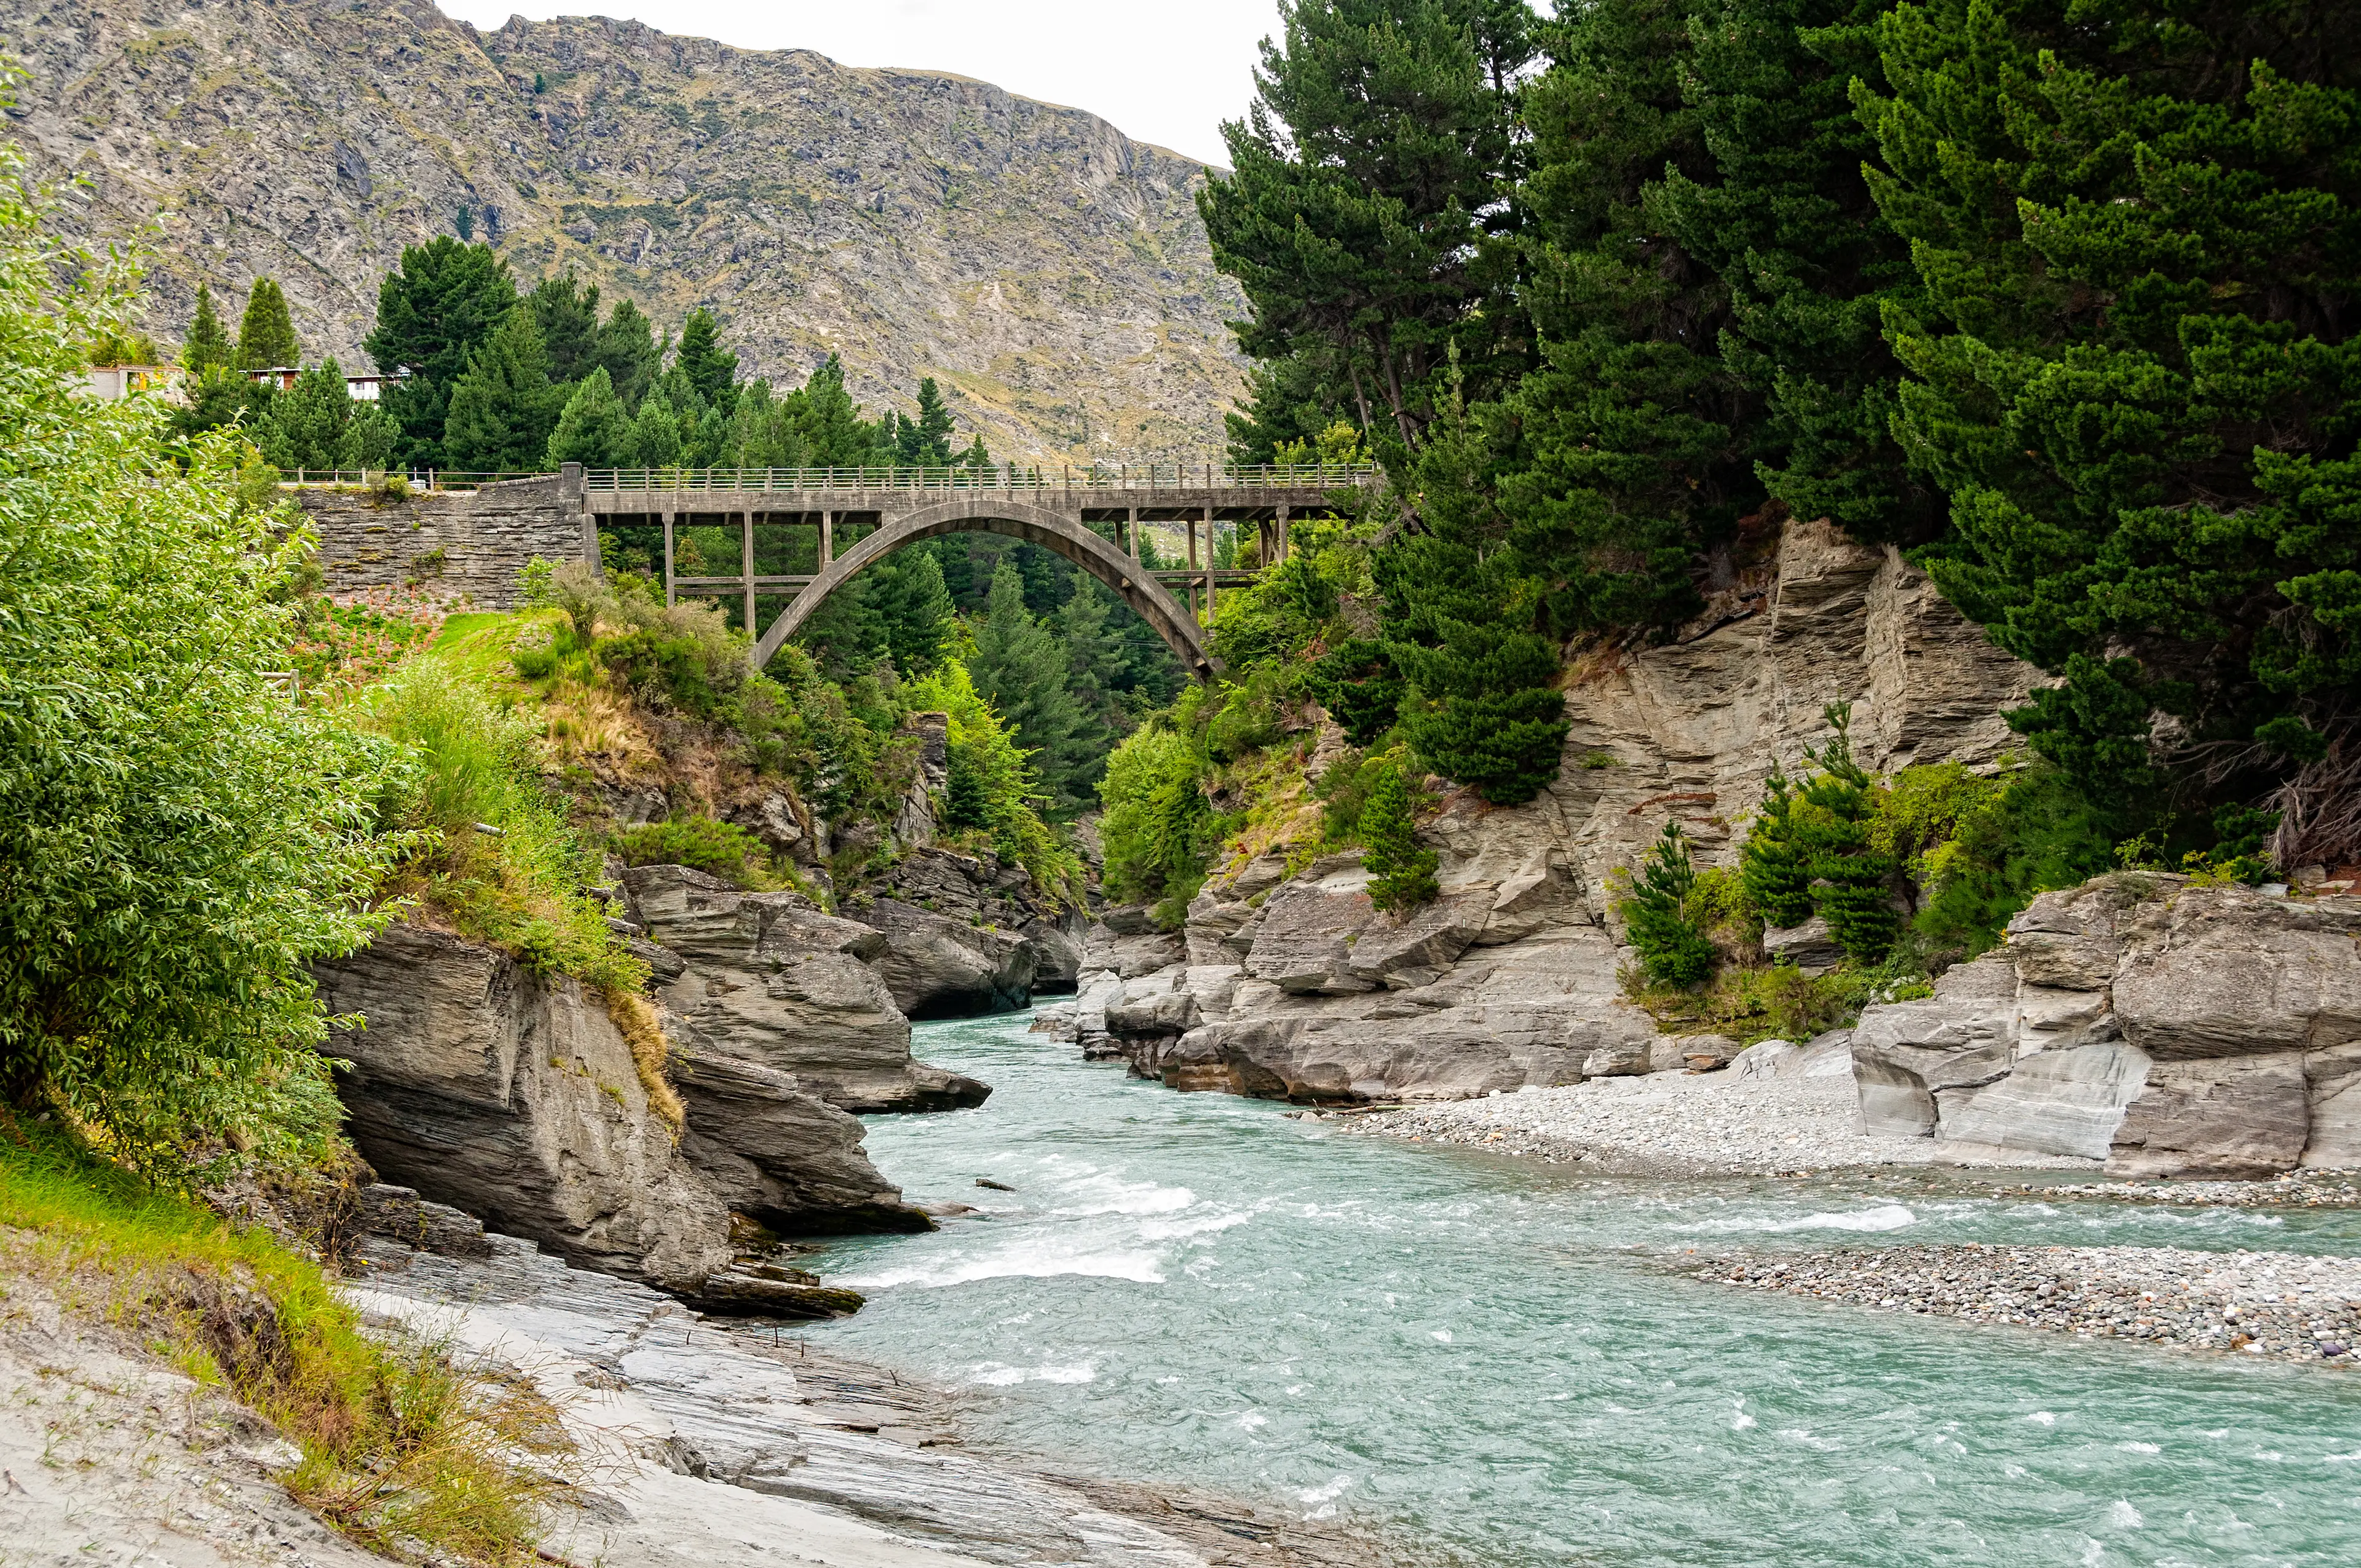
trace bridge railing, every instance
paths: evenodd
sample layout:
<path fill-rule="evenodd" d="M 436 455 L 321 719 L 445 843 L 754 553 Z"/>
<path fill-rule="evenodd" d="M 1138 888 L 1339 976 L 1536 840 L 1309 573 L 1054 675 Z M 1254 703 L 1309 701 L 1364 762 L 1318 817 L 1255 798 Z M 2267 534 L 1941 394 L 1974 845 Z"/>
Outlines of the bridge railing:
<path fill-rule="evenodd" d="M 1376 483 L 1378 470 L 1371 464 L 1233 465 L 1159 463 L 1139 465 L 1100 465 L 1082 467 L 1007 465 L 981 466 L 752 467 L 586 470 L 583 482 L 586 493 L 761 491 L 773 492 L 873 490 L 927 492 L 995 491 L 1110 491 L 1190 488 L 1294 489 L 1357 488 Z"/>

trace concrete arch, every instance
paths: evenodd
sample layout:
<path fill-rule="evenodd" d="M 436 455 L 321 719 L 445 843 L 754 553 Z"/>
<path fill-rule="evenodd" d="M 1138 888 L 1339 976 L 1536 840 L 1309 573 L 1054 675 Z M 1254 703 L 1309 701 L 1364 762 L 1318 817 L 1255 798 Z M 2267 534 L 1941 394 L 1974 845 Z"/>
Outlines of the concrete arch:
<path fill-rule="evenodd" d="M 893 518 L 832 562 L 796 598 L 789 609 L 764 633 L 753 652 L 754 666 L 761 669 L 832 593 L 865 567 L 908 543 L 953 532 L 990 532 L 1049 549 L 1104 585 L 1149 624 L 1200 680 L 1220 673 L 1221 666 L 1205 649 L 1199 628 L 1174 597 L 1137 562 L 1081 522 L 1079 517 L 1017 501 L 970 494 Z"/>

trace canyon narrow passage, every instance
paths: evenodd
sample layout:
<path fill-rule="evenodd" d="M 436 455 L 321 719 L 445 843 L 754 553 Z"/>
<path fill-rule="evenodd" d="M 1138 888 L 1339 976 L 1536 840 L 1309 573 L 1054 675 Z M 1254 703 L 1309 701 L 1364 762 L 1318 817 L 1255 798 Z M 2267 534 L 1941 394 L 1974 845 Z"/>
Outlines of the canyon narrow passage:
<path fill-rule="evenodd" d="M 2168 1246 L 2349 1254 L 2361 1215 L 2025 1201 L 1961 1174 L 1900 1170 L 1800 1180 L 1605 1179 L 1466 1150 L 1345 1135 L 1270 1102 L 1173 1091 L 1078 1058 L 1016 1015 L 920 1026 L 918 1055 L 996 1086 L 985 1106 L 946 1115 L 873 1117 L 868 1149 L 914 1201 L 973 1205 L 934 1234 L 858 1238 L 831 1245 L 818 1265 L 872 1298 L 860 1316 L 814 1329 L 813 1342 L 976 1393 L 975 1443 L 1121 1480 L 1230 1494 L 1277 1514 L 1357 1522 L 1402 1545 L 1407 1560 L 1517 1568 L 1571 1563 L 2347 1563 L 2361 1560 L 2361 1380 L 2342 1374 L 1917 1317 L 1702 1284 L 1675 1271 L 1686 1251 L 1885 1243 Z"/>

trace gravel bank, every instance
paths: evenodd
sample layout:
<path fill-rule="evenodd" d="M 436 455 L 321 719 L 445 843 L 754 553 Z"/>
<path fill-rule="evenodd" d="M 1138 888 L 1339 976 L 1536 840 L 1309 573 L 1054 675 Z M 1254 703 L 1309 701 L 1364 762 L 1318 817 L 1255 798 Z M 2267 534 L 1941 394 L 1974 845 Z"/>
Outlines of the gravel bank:
<path fill-rule="evenodd" d="M 1730 1252 L 1676 1261 L 1675 1266 L 1705 1280 L 1836 1300 L 1882 1310 L 2138 1341 L 2192 1350 L 2229 1352 L 2318 1366 L 2348 1367 L 2361 1360 L 2361 1260 L 2261 1252 L 2208 1253 L 2174 1248 L 1964 1245 L 1846 1248 L 1806 1253 Z"/>
<path fill-rule="evenodd" d="M 1697 1075 L 1676 1072 L 1589 1080 L 1576 1085 L 1330 1119 L 1344 1128 L 1423 1142 L 1469 1146 L 1558 1163 L 1581 1163 L 1602 1173 L 1650 1175 L 1797 1175 L 1849 1167 L 1934 1164 L 1936 1150 L 1932 1139 L 1870 1135 L 1860 1131 L 1856 1091 L 1850 1077 L 1749 1080 L 1725 1071 Z M 2017 1162 L 1972 1162 L 2004 1168 L 2030 1166 L 2047 1169 L 2098 1168 L 2095 1161 L 2029 1157 Z"/>
<path fill-rule="evenodd" d="M 2100 1183 L 2004 1188 L 1995 1190 L 2005 1195 L 2036 1198 L 2094 1198 L 2168 1205 L 2284 1209 L 2288 1208 L 2361 1208 L 2361 1171 L 2316 1169 L 2288 1172 L 2268 1179 Z"/>

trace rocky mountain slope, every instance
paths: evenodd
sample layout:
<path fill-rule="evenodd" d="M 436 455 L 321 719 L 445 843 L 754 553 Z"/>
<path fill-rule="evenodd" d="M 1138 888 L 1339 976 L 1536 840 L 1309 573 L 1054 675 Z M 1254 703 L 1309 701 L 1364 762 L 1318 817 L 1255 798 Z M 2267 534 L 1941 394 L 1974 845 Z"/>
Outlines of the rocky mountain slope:
<path fill-rule="evenodd" d="M 306 345 L 357 366 L 379 278 L 407 245 L 465 226 L 496 244 L 522 280 L 571 266 L 671 327 L 699 303 L 716 310 L 751 373 L 799 378 L 829 349 L 841 353 L 865 404 L 908 406 L 919 376 L 937 376 L 959 416 L 1004 455 L 1064 461 L 1204 458 L 1219 451 L 1221 414 L 1241 386 L 1241 363 L 1223 323 L 1242 302 L 1213 269 L 1191 197 L 1201 165 L 1128 138 L 1101 119 L 942 73 L 845 68 L 809 51 L 752 51 L 601 18 L 522 19 L 484 35 L 419 0 L 0 0 L 0 39 L 31 71 L 9 116 L 39 179 L 89 182 L 67 203 L 72 225 L 93 238 L 154 244 L 149 329 L 177 341 L 203 280 L 235 310 L 257 275 L 282 280 Z"/>

